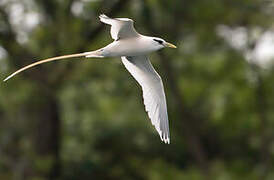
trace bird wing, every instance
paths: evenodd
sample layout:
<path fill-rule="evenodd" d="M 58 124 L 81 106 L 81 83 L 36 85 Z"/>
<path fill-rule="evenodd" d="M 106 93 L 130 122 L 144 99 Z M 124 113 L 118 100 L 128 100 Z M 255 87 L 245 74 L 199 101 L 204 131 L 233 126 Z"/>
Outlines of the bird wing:
<path fill-rule="evenodd" d="M 133 24 L 133 20 L 126 18 L 110 18 L 107 16 L 103 14 L 99 16 L 101 22 L 111 25 L 111 35 L 114 40 L 117 40 L 123 38 L 135 37 L 139 35 L 134 28 Z"/>
<path fill-rule="evenodd" d="M 149 60 L 146 56 L 122 56 L 122 62 L 126 68 L 141 86 L 143 91 L 143 97 L 146 111 L 147 111 L 153 125 L 154 125 L 160 136 L 162 141 L 166 143 L 170 143 L 169 127 L 166 100 L 163 85 L 161 78 L 155 70 Z"/>

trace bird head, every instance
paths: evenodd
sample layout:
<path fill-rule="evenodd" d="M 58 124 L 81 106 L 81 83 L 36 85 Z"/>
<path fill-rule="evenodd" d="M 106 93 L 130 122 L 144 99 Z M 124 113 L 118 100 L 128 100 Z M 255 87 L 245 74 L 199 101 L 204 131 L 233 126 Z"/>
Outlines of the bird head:
<path fill-rule="evenodd" d="M 166 47 L 173 48 L 178 48 L 176 46 L 172 44 L 167 42 L 164 40 L 160 38 L 153 37 L 152 39 L 153 41 L 154 46 L 158 47 L 157 48 L 157 49 L 161 49 Z"/>

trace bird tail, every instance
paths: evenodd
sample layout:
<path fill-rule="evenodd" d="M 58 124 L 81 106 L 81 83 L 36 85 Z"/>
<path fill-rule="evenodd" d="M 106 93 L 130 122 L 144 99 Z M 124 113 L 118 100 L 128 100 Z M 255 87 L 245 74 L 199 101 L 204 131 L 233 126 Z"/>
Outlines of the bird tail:
<path fill-rule="evenodd" d="M 54 57 L 42 60 L 36 62 L 26 66 L 16 71 L 3 80 L 4 81 L 6 81 L 11 78 L 17 74 L 30 68 L 38 65 L 41 64 L 48 62 L 64 59 L 76 57 L 104 57 L 101 54 L 100 50 L 96 50 L 96 51 L 87 52 L 75 54 L 66 55 Z"/>
<path fill-rule="evenodd" d="M 104 57 L 102 54 L 102 49 L 97 50 L 89 52 L 84 53 L 86 54 L 85 57 L 88 58 L 96 57 L 100 58 Z"/>

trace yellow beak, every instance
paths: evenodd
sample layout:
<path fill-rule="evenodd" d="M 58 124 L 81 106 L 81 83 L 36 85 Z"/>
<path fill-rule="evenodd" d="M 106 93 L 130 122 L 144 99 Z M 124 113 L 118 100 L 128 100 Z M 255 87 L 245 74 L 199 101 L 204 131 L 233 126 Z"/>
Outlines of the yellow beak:
<path fill-rule="evenodd" d="M 174 48 L 178 48 L 176 46 L 170 43 L 166 42 L 164 44 L 165 47 Z"/>

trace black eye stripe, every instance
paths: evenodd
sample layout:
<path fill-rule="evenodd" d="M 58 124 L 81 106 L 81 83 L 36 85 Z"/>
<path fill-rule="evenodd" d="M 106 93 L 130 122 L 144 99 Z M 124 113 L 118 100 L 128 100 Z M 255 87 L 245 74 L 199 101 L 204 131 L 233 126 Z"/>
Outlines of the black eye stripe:
<path fill-rule="evenodd" d="M 162 40 L 154 39 L 153 40 L 161 44 L 163 44 L 163 41 Z"/>

